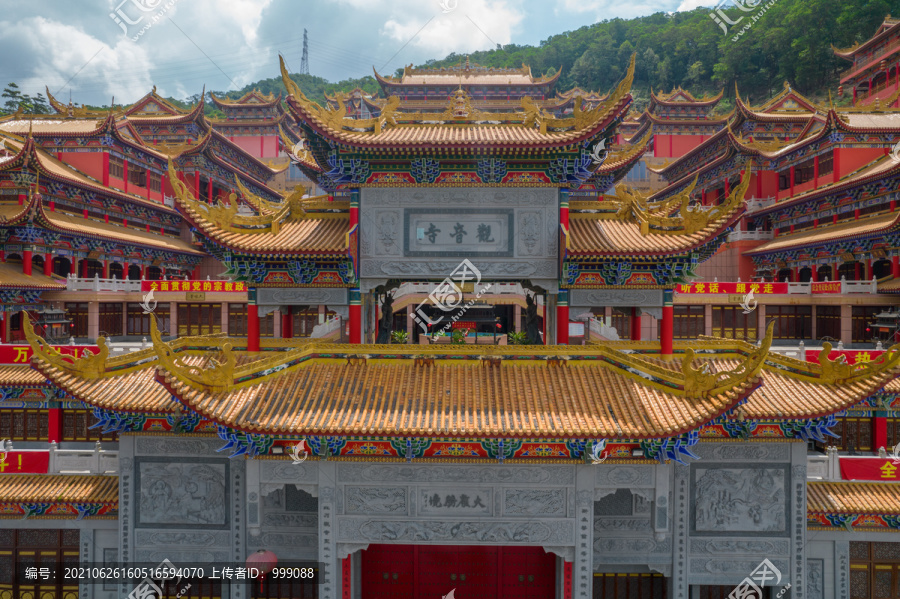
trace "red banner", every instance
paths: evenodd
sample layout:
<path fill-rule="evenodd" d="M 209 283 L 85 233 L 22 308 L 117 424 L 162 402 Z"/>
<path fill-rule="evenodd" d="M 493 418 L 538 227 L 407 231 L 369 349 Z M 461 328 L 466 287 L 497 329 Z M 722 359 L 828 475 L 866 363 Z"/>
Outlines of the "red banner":
<path fill-rule="evenodd" d="M 696 282 L 689 284 L 679 284 L 676 288 L 676 292 L 682 294 L 745 294 L 752 291 L 755 294 L 788 294 L 788 283 L 784 282 L 780 283 L 742 283 L 716 282 L 710 283 Z"/>
<path fill-rule="evenodd" d="M 233 292 L 242 293 L 248 290 L 246 282 L 238 282 L 219 280 L 186 280 L 182 281 L 141 281 L 141 291 L 144 293 L 151 291 L 158 292 Z"/>
<path fill-rule="evenodd" d="M 832 351 L 829 355 L 829 359 L 833 360 L 837 359 L 840 355 L 846 356 L 846 362 L 849 364 L 867 364 L 885 352 L 884 351 L 864 350 L 843 350 L 841 351 Z M 821 350 L 806 350 L 806 361 L 819 363 L 819 354 Z"/>
<path fill-rule="evenodd" d="M 29 364 L 33 353 L 32 349 L 30 345 L 16 345 L 2 344 L 0 347 L 0 364 Z M 78 358 L 82 357 L 86 349 L 95 354 L 100 350 L 96 345 L 88 346 L 63 345 L 65 346 L 53 346 L 53 348 L 61 353 Z"/>
<path fill-rule="evenodd" d="M 476 324 L 474 321 L 470 322 L 466 321 L 457 321 L 452 324 L 452 329 L 467 329 L 470 331 L 474 331 L 476 328 Z"/>
<path fill-rule="evenodd" d="M 815 282 L 811 284 L 811 292 L 814 294 L 842 294 L 842 286 L 840 281 L 833 281 L 831 282 Z"/>
<path fill-rule="evenodd" d="M 900 480 L 900 462 L 894 462 L 891 458 L 857 457 L 840 457 L 839 460 L 842 479 L 847 480 L 871 481 Z"/>
<path fill-rule="evenodd" d="M 0 474 L 36 473 L 47 474 L 49 465 L 49 451 L 10 451 L 5 453 L 0 453 Z"/>

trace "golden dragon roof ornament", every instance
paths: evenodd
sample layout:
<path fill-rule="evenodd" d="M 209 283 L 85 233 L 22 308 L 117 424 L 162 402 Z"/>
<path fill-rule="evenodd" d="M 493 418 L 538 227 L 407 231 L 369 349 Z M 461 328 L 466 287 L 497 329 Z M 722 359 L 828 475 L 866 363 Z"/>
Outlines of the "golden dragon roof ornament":
<path fill-rule="evenodd" d="M 106 337 L 98 337 L 97 342 L 99 352 L 95 354 L 88 350 L 84 350 L 82 358 L 76 358 L 59 352 L 55 349 L 36 333 L 27 311 L 21 311 L 21 317 L 23 330 L 27 340 L 33 351 L 35 356 L 50 364 L 67 372 L 87 380 L 102 378 L 107 372 L 107 361 L 109 354 L 109 349 Z"/>
<path fill-rule="evenodd" d="M 208 364 L 203 367 L 194 366 L 186 362 L 183 357 L 177 357 L 174 349 L 169 345 L 163 342 L 157 326 L 155 318 L 151 318 L 151 340 L 161 366 L 172 374 L 176 374 L 179 379 L 189 383 L 192 387 L 214 392 L 229 390 L 234 382 L 234 373 L 236 365 L 236 358 L 231 343 L 225 342 L 222 346 L 222 359 L 211 358 Z"/>

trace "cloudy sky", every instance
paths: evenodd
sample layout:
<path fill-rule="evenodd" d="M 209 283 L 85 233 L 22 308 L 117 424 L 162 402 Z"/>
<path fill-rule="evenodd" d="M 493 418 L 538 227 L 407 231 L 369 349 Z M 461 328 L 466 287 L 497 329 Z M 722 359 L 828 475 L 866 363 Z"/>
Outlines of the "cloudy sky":
<path fill-rule="evenodd" d="M 410 63 L 507 44 L 536 44 L 552 35 L 610 18 L 625 18 L 713 5 L 713 0 L 439 0 L 43 0 L 39 2 L 6 2 L 0 18 L 0 85 L 15 81 L 26 93 L 35 94 L 47 86 L 58 99 L 67 102 L 70 90 L 75 103 L 107 104 L 113 95 L 118 103 L 130 103 L 144 95 L 155 84 L 162 95 L 183 98 L 198 93 L 205 83 L 207 89 L 227 91 L 263 78 L 277 76 L 277 54 L 283 53 L 292 71 L 299 70 L 304 27 L 309 33 L 310 72 L 332 81 L 371 74 L 373 67 L 385 74 Z"/>

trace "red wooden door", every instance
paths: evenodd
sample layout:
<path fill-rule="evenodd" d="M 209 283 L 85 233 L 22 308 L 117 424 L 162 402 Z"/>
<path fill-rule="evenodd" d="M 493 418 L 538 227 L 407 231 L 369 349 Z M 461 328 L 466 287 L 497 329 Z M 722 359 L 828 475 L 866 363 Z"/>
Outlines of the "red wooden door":
<path fill-rule="evenodd" d="M 361 573 L 362 595 L 367 599 L 412 599 L 414 595 L 414 545 L 372 545 L 362 553 Z"/>
<path fill-rule="evenodd" d="M 458 584 L 456 594 L 461 599 L 495 599 L 499 596 L 507 596 L 503 593 L 498 593 L 499 581 L 498 576 L 499 548 L 488 546 L 464 546 L 457 548 L 457 554 L 456 575 Z"/>

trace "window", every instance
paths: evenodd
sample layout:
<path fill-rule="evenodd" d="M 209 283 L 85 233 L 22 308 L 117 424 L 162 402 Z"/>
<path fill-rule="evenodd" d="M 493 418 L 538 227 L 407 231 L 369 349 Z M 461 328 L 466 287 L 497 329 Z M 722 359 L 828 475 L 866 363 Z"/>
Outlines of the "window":
<path fill-rule="evenodd" d="M 154 316 L 157 320 L 157 325 L 162 334 L 168 334 L 170 326 L 170 311 L 168 303 L 159 303 L 152 314 L 145 314 L 142 305 L 138 303 L 127 303 L 126 328 L 126 335 L 150 335 L 150 318 Z"/>
<path fill-rule="evenodd" d="M 147 171 L 144 169 L 132 166 L 129 170 L 128 175 L 128 179 L 131 184 L 142 187 L 146 187 L 147 183 Z"/>
<path fill-rule="evenodd" d="M 820 341 L 825 339 L 837 341 L 841 339 L 841 310 L 840 306 L 816 306 L 816 324 L 817 336 Z"/>
<path fill-rule="evenodd" d="M 852 309 L 852 343 L 865 343 L 872 342 L 878 335 L 878 331 L 872 331 L 870 325 L 875 322 L 877 314 L 891 309 L 889 307 L 879 306 L 854 306 Z"/>
<path fill-rule="evenodd" d="M 48 441 L 48 411 L 36 409 L 32 410 L 17 410 L 5 409 L 0 411 L 0 439 L 8 439 L 14 441 Z"/>
<path fill-rule="evenodd" d="M 705 306 L 674 306 L 674 319 L 673 326 L 675 339 L 696 339 L 700 336 L 705 334 Z"/>
<path fill-rule="evenodd" d="M 757 314 L 754 312 L 750 314 L 744 314 L 742 308 L 735 306 L 713 306 L 713 319 L 712 332 L 713 336 L 731 339 L 746 339 L 752 341 L 757 340 Z"/>
<path fill-rule="evenodd" d="M 621 597 L 667 597 L 667 580 L 662 574 L 648 573 L 594 573 L 592 599 L 617 599 Z M 733 592 L 733 586 L 728 590 Z"/>
<path fill-rule="evenodd" d="M 118 440 L 118 432 L 113 432 L 102 433 L 102 427 L 93 428 L 89 428 L 98 422 L 91 410 L 64 410 L 62 416 L 62 441 L 114 441 Z"/>
<path fill-rule="evenodd" d="M 161 174 L 153 172 L 149 172 L 148 176 L 149 184 L 149 190 L 157 192 L 161 192 Z"/>
<path fill-rule="evenodd" d="M 178 308 L 178 337 L 185 336 L 207 335 L 221 332 L 221 304 L 191 304 L 179 303 Z"/>
<path fill-rule="evenodd" d="M 123 335 L 123 303 L 113 303 L 101 302 L 99 305 L 99 334 L 103 336 L 118 336 Z"/>
<path fill-rule="evenodd" d="M 71 332 L 71 336 L 78 337 L 88 337 L 88 303 L 83 302 L 77 303 L 64 303 L 67 318 L 71 321 L 72 325 L 70 328 Z"/>
<path fill-rule="evenodd" d="M 124 164 L 122 158 L 111 155 L 109 159 L 109 176 L 114 177 L 120 179 L 124 179 Z"/>
<path fill-rule="evenodd" d="M 880 599 L 900 599 L 900 545 L 887 542 L 870 542 L 850 541 L 850 599 L 867 599 L 873 597 Z"/>
<path fill-rule="evenodd" d="M 819 175 L 820 177 L 824 175 L 833 173 L 834 167 L 834 157 L 833 153 L 820 157 L 819 168 Z"/>
<path fill-rule="evenodd" d="M 766 321 L 775 320 L 774 339 L 788 339 L 792 340 L 811 339 L 812 311 L 811 306 L 766 306 Z"/>
<path fill-rule="evenodd" d="M 248 336 L 247 327 L 247 304 L 229 304 L 228 331 L 229 336 L 244 337 Z M 260 318 L 260 337 L 274 337 L 274 330 L 275 320 L 274 313 L 270 313 L 264 317 Z M 294 332 L 294 336 L 298 336 L 296 326 Z"/>
<path fill-rule="evenodd" d="M 79 588 L 77 584 L 63 584 L 59 574 L 65 566 L 79 566 L 79 530 L 75 529 L 60 530 L 52 529 L 2 529 L 0 533 L 0 596 L 9 597 L 74 598 L 78 596 Z M 40 568 L 44 567 L 57 572 L 57 582 L 32 581 L 15 576 L 15 567 L 16 563 Z"/>
<path fill-rule="evenodd" d="M 293 337 L 309 337 L 319 321 L 318 309 L 307 309 L 302 311 L 298 311 L 293 314 Z M 405 330 L 405 319 L 404 322 L 404 326 L 398 330 Z M 405 318 L 406 314 L 400 314 L 401 317 Z"/>

